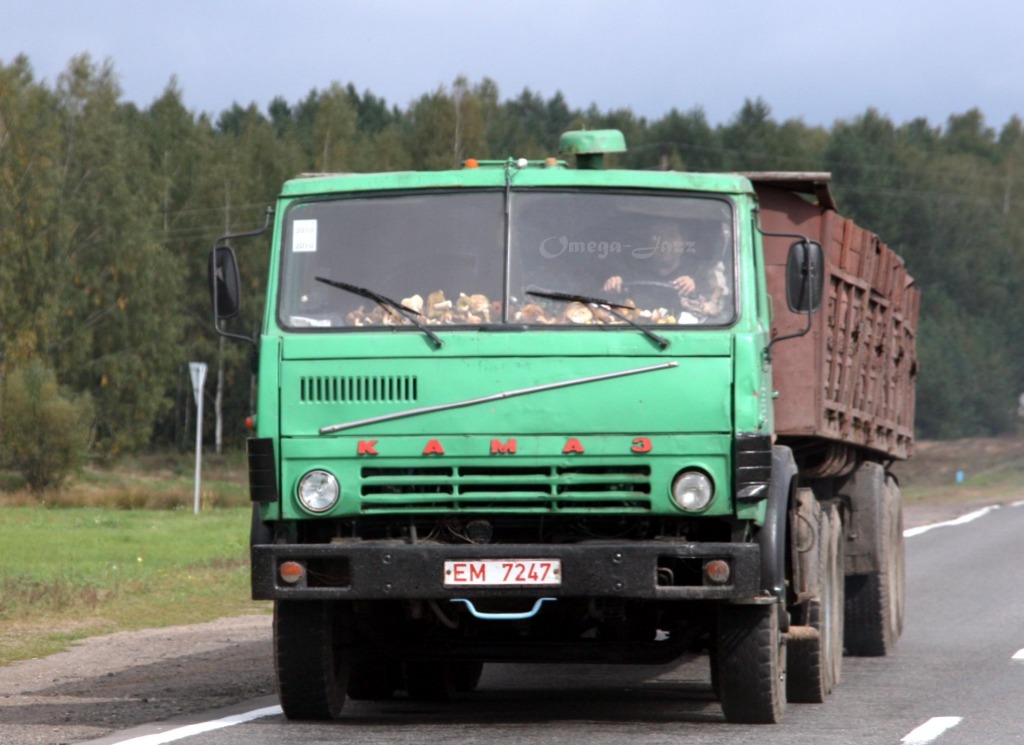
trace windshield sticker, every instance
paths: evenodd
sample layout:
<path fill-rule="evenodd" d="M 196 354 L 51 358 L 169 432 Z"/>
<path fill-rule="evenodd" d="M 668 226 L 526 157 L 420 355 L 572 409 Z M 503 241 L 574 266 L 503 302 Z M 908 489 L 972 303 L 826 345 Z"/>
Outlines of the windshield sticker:
<path fill-rule="evenodd" d="M 292 252 L 315 252 L 317 245 L 317 219 L 303 219 L 293 221 Z"/>

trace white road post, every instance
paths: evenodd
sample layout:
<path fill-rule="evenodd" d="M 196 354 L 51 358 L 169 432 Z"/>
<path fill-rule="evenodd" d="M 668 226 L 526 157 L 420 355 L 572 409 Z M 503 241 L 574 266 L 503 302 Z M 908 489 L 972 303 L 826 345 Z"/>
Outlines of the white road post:
<path fill-rule="evenodd" d="M 200 511 L 201 456 L 202 452 L 203 393 L 207 369 L 207 364 L 203 362 L 190 362 L 189 367 L 197 409 L 196 424 L 195 486 L 194 501 L 194 514 L 198 515 Z"/>

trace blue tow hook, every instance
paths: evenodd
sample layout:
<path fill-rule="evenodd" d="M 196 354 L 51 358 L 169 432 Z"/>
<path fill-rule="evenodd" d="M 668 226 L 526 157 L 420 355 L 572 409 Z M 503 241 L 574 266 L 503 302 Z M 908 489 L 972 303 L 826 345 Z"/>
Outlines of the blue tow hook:
<path fill-rule="evenodd" d="M 548 597 L 537 599 L 531 610 L 520 613 L 489 613 L 478 611 L 471 600 L 467 599 L 452 599 L 451 602 L 456 603 L 464 603 L 467 607 L 469 611 L 475 618 L 483 620 L 503 620 L 507 621 L 528 619 L 534 617 L 540 611 L 541 607 L 544 603 L 549 601 L 553 602 L 557 599 Z"/>

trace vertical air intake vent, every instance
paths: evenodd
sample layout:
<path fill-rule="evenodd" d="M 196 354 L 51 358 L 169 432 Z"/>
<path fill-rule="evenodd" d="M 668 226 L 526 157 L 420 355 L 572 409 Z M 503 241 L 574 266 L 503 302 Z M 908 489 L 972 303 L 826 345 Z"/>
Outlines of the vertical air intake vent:
<path fill-rule="evenodd" d="M 305 376 L 300 379 L 299 399 L 301 403 L 366 403 L 415 402 L 418 397 L 418 384 L 416 376 Z"/>

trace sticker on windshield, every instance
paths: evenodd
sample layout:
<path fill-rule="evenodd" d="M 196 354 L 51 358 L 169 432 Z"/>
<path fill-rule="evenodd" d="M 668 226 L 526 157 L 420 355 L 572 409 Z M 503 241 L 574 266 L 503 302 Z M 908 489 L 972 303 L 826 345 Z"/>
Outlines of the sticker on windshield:
<path fill-rule="evenodd" d="M 317 245 L 317 219 L 303 219 L 293 221 L 292 252 L 315 252 Z"/>

